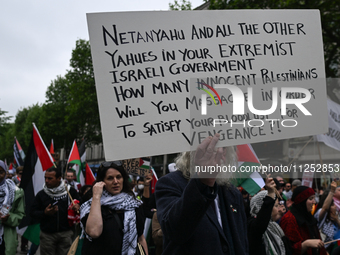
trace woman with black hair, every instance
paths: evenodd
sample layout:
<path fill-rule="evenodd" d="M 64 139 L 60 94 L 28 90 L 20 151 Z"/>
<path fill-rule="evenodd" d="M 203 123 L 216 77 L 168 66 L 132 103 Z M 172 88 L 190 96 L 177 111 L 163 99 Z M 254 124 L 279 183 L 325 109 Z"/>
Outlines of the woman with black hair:
<path fill-rule="evenodd" d="M 294 255 L 303 254 L 314 255 L 318 254 L 325 255 L 327 254 L 323 241 L 321 239 L 319 231 L 317 227 L 317 223 L 316 219 L 312 216 L 311 212 L 315 203 L 315 193 L 313 189 L 305 186 L 298 186 L 294 191 L 292 197 L 293 204 L 291 210 L 286 213 L 282 218 L 280 222 L 280 226 L 290 241 L 292 245 L 292 250 Z"/>
<path fill-rule="evenodd" d="M 334 180 L 331 184 L 330 190 L 326 190 L 320 199 L 316 212 L 314 216 L 318 222 L 318 228 L 320 229 L 321 233 L 325 235 L 324 242 L 328 242 L 340 238 L 340 222 L 337 213 L 336 206 L 333 200 L 333 196 L 337 187 L 337 184 Z M 334 243 L 329 243 L 325 245 L 326 250 L 331 254 L 333 247 Z"/>
<path fill-rule="evenodd" d="M 98 170 L 96 182 L 92 189 L 92 198 L 81 205 L 80 209 L 81 225 L 86 237 L 85 237 L 82 249 L 82 255 L 104 254 L 117 255 L 124 254 L 128 255 L 136 253 L 137 245 L 138 241 L 147 253 L 147 245 L 143 234 L 144 226 L 144 219 L 141 207 L 142 202 L 136 199 L 129 182 L 129 178 L 127 173 L 119 160 L 114 162 L 105 162 L 101 164 Z"/>

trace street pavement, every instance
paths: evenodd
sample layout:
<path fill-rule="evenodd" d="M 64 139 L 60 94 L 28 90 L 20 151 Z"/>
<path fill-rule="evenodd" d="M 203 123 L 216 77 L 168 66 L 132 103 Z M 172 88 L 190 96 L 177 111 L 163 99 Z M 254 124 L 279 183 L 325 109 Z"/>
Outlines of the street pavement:
<path fill-rule="evenodd" d="M 23 255 L 29 253 L 27 252 L 21 252 L 21 247 L 20 249 L 21 245 L 21 237 L 22 236 L 18 235 L 18 239 L 19 243 L 17 248 L 17 252 L 16 255 Z M 40 255 L 40 246 L 35 254 L 36 255 Z M 29 242 L 28 245 L 28 249 L 30 248 L 31 242 Z"/>

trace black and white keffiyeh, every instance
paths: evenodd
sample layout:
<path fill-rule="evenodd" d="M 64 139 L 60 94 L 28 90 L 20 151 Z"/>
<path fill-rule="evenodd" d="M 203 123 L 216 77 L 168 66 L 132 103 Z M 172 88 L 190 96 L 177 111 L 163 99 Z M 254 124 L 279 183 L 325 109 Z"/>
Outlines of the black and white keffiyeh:
<path fill-rule="evenodd" d="M 65 184 L 64 180 L 61 180 L 60 185 L 58 187 L 52 188 L 47 188 L 46 184 L 44 182 L 43 188 L 44 192 L 49 196 L 52 198 L 61 199 L 60 197 L 65 197 L 67 194 L 66 187 L 65 189 Z M 70 187 L 68 184 L 68 189 L 70 189 Z"/>
<path fill-rule="evenodd" d="M 268 224 L 267 229 L 263 235 L 262 238 L 264 242 L 266 253 L 268 255 L 275 255 L 286 254 L 285 249 L 285 247 L 282 238 L 284 235 L 284 233 L 280 226 L 275 222 L 271 220 L 270 220 Z M 254 196 L 251 200 L 250 205 L 251 209 L 250 210 L 250 214 L 254 217 L 256 217 L 260 210 L 263 204 L 263 199 L 267 196 L 268 192 L 267 190 L 260 192 Z"/>
<path fill-rule="evenodd" d="M 136 216 L 135 209 L 139 207 L 142 203 L 142 201 L 136 199 L 130 195 L 123 192 L 118 194 L 114 196 L 105 190 L 104 189 L 100 202 L 102 206 L 106 206 L 113 210 L 119 211 L 120 210 L 124 211 L 123 234 L 122 255 L 126 255 L 135 254 L 137 245 L 137 239 Z M 82 219 L 85 215 L 89 214 L 92 202 L 92 198 L 80 206 L 80 218 Z M 82 230 L 88 240 L 92 241 L 91 237 L 86 234 L 83 224 L 81 223 Z"/>
<path fill-rule="evenodd" d="M 323 241 L 328 244 L 325 244 L 325 248 L 327 248 L 332 244 L 327 242 L 334 240 L 333 239 L 334 235 L 334 223 L 330 220 L 327 219 L 327 216 L 328 212 L 326 212 L 323 219 L 319 219 L 321 208 L 314 214 L 315 220 L 316 218 L 318 222 L 317 225 L 319 230 L 326 236 L 324 240 Z"/>
<path fill-rule="evenodd" d="M 15 183 L 12 180 L 8 179 L 4 179 L 0 184 L 0 202 L 1 210 L 5 205 L 7 209 L 10 210 L 14 200 L 16 187 Z M 2 238 L 4 229 L 2 224 L 0 222 L 0 244 L 2 244 Z"/>

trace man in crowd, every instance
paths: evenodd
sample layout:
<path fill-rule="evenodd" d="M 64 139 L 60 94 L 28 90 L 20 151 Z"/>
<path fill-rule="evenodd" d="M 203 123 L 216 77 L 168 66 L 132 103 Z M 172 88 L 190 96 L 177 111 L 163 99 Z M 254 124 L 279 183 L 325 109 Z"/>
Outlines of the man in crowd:
<path fill-rule="evenodd" d="M 79 199 L 78 193 L 74 188 L 69 185 L 65 185 L 65 184 L 61 177 L 61 170 L 54 167 L 48 168 L 45 173 L 45 183 L 42 190 L 38 192 L 32 205 L 30 214 L 32 218 L 39 220 L 41 232 L 40 233 L 40 248 L 41 254 L 47 255 L 51 254 L 60 255 L 66 255 L 72 243 L 73 231 L 72 231 L 68 221 L 68 208 L 71 203 L 67 190 L 68 190 L 73 199 Z M 79 211 L 79 204 L 76 204 L 71 207 L 75 211 Z"/>
<path fill-rule="evenodd" d="M 294 179 L 291 185 L 291 189 L 292 195 L 294 190 L 294 189 L 299 186 L 301 186 L 301 181 L 299 179 L 295 179 L 295 181 Z M 290 208 L 292 206 L 293 202 L 291 199 L 288 199 L 287 202 L 287 208 Z"/>
<path fill-rule="evenodd" d="M 282 184 L 285 184 L 285 182 L 282 176 L 281 175 L 277 175 L 274 177 L 281 185 L 282 187 Z"/>
<path fill-rule="evenodd" d="M 298 187 L 299 185 L 300 187 L 302 183 L 301 180 L 297 179 L 295 179 L 294 181 L 293 179 L 292 185 L 292 189 L 291 187 L 292 194 L 294 191 L 294 189 Z"/>
<path fill-rule="evenodd" d="M 13 169 L 9 169 L 7 172 L 6 178 L 8 179 L 12 179 L 14 175 L 14 170 Z"/>
<path fill-rule="evenodd" d="M 23 166 L 20 166 L 16 168 L 16 175 L 13 176 L 12 179 L 14 183 L 18 186 L 20 185 L 22 175 L 23 171 Z"/>
<path fill-rule="evenodd" d="M 208 177 L 201 172 L 195 174 L 195 166 L 202 167 L 214 166 L 224 164 L 233 164 L 235 159 L 236 154 L 232 147 L 228 148 L 214 148 L 219 138 L 218 132 L 214 137 L 208 137 L 200 144 L 195 152 L 185 152 L 180 155 L 176 161 L 177 171 L 168 174 L 159 179 L 156 185 L 156 190 L 157 216 L 163 231 L 164 245 L 162 254 L 166 255 L 193 254 L 212 254 L 216 255 L 229 254 L 237 254 L 239 255 L 248 254 L 247 223 L 242 195 L 236 188 L 229 183 L 227 178 L 219 178 L 214 174 L 208 173 Z M 190 165 L 191 159 L 195 159 L 195 164 Z"/>
<path fill-rule="evenodd" d="M 286 183 L 284 187 L 283 195 L 284 194 L 286 196 L 287 200 L 290 200 L 292 196 L 291 185 L 290 183 Z"/>
<path fill-rule="evenodd" d="M 66 172 L 66 176 L 65 176 L 67 183 L 68 184 L 79 192 L 80 188 L 81 188 L 81 184 L 80 183 L 76 181 L 76 175 L 74 170 L 70 169 L 69 168 Z"/>

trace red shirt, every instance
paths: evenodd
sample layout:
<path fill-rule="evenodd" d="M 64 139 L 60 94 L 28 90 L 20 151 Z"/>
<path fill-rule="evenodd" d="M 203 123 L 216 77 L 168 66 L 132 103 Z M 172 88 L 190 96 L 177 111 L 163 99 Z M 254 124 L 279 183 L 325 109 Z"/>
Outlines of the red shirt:
<path fill-rule="evenodd" d="M 301 243 L 310 238 L 308 227 L 306 224 L 299 226 L 298 225 L 294 215 L 289 211 L 281 218 L 280 225 L 288 239 L 290 240 L 293 245 L 292 247 L 292 251 L 294 255 L 300 255 L 301 253 Z M 327 255 L 326 249 L 323 246 L 319 251 L 318 255 L 319 254 L 323 255 Z M 306 253 L 304 254 L 312 255 L 312 249 L 308 248 Z M 319 237 L 321 239 L 320 234 Z"/>

